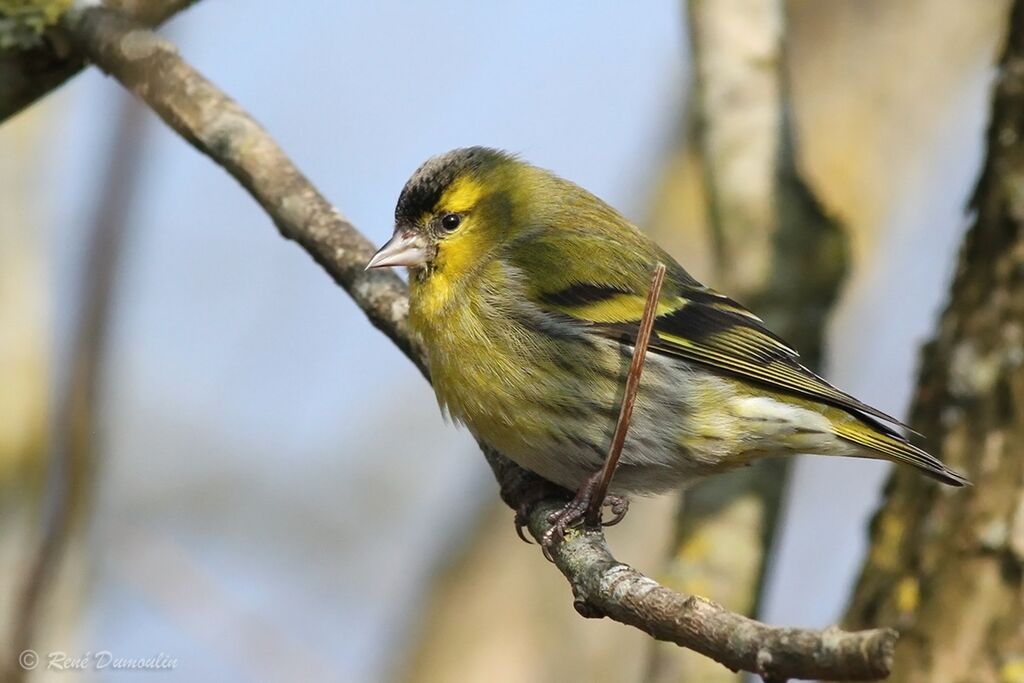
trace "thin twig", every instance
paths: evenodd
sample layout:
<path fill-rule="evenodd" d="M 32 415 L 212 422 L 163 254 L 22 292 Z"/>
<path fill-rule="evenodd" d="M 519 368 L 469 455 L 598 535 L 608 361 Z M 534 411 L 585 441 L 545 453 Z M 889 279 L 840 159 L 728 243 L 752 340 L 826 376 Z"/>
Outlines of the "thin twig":
<path fill-rule="evenodd" d="M 374 247 L 322 197 L 258 123 L 180 57 L 173 45 L 118 13 L 102 7 L 82 7 L 69 13 L 63 22 L 78 51 L 144 100 L 163 120 L 199 150 L 232 174 L 270 215 L 283 235 L 301 244 L 351 296 L 369 318 L 427 375 L 423 352 L 407 327 L 408 290 L 397 276 L 363 269 Z M 556 564 L 572 585 L 579 606 L 710 656 L 731 669 L 741 669 L 778 678 L 824 678 L 832 680 L 876 680 L 887 676 L 896 634 L 887 628 L 850 633 L 834 629 L 823 631 L 771 627 L 730 612 L 704 599 L 675 593 L 616 561 L 609 553 L 600 531 L 570 535 L 551 551 Z M 502 498 L 515 510 L 537 478 L 481 444 L 500 486 Z M 536 503 L 529 515 L 529 530 L 539 540 L 550 526 L 547 515 L 565 504 L 562 498 L 556 497 Z"/>
<path fill-rule="evenodd" d="M 599 527 L 601 522 L 601 508 L 618 464 L 631 421 L 634 405 L 655 320 L 657 316 L 657 306 L 667 267 L 662 263 L 658 263 L 654 271 L 629 368 L 622 402 L 612 441 L 601 473 L 601 477 L 592 494 L 585 520 L 587 526 L 593 528 Z"/>

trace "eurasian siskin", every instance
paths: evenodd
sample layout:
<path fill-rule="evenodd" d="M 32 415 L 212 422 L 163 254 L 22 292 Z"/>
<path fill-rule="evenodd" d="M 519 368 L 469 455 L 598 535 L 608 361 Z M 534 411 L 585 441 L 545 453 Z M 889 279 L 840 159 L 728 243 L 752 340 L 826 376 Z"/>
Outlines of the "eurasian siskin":
<path fill-rule="evenodd" d="M 572 491 L 583 487 L 602 467 L 617 419 L 628 367 L 652 272 L 659 261 L 668 267 L 633 419 L 611 489 L 616 494 L 659 492 L 766 457 L 797 453 L 882 458 L 913 466 L 943 483 L 959 486 L 967 481 L 894 430 L 897 420 L 837 389 L 801 365 L 796 352 L 739 303 L 697 282 L 676 261 L 608 204 L 576 185 L 497 149 L 471 147 L 431 158 L 414 173 L 397 200 L 395 235 L 372 259 L 367 267 L 407 266 L 410 273 L 410 323 L 425 343 L 432 380 L 441 408 L 478 438 L 526 468 Z"/>

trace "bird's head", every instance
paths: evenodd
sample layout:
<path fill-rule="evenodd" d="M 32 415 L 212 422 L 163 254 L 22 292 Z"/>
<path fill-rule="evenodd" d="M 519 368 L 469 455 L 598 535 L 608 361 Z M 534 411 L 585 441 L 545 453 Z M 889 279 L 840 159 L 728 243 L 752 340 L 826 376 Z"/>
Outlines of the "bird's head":
<path fill-rule="evenodd" d="M 527 185 L 534 168 L 503 151 L 481 147 L 469 147 L 455 150 L 429 159 L 411 177 L 402 191 L 396 207 L 394 236 L 369 260 L 367 268 L 407 266 L 414 276 L 424 276 L 439 268 L 458 274 L 484 260 L 488 253 L 515 234 L 516 228 L 524 223 L 516 215 L 529 195 Z"/>

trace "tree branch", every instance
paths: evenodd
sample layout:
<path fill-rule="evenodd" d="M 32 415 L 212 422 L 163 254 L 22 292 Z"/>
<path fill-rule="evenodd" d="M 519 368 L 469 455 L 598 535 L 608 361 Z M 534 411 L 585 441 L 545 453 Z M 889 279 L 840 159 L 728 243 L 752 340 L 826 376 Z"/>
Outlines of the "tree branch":
<path fill-rule="evenodd" d="M 77 7 L 67 15 L 62 23 L 77 50 L 145 101 L 174 130 L 234 176 L 272 218 L 283 236 L 299 243 L 354 299 L 372 321 L 427 375 L 424 357 L 407 324 L 408 299 L 405 284 L 393 274 L 362 270 L 373 251 L 372 245 L 322 197 L 263 129 L 234 102 L 179 57 L 174 46 L 131 19 L 103 7 Z M 849 634 L 834 628 L 823 631 L 770 627 L 732 613 L 699 597 L 676 594 L 614 559 L 600 531 L 572 533 L 553 550 L 554 562 L 572 585 L 577 611 L 588 617 L 606 616 L 707 655 L 729 667 L 758 673 L 775 682 L 791 678 L 828 678 L 836 680 L 874 680 L 887 676 L 896 633 L 888 628 Z M 515 508 L 538 479 L 494 451 L 482 447 L 501 488 L 502 499 Z M 535 504 L 529 516 L 529 530 L 539 540 L 550 526 L 546 516 L 565 502 L 557 495 Z"/>
<path fill-rule="evenodd" d="M 41 46 L 30 49 L 14 49 L 0 50 L 0 123 L 24 109 L 81 71 L 86 62 L 81 53 L 69 49 L 66 36 L 58 29 L 45 33 Z M 158 25 L 193 4 L 198 0 L 108 0 L 107 4 L 149 26 Z"/>

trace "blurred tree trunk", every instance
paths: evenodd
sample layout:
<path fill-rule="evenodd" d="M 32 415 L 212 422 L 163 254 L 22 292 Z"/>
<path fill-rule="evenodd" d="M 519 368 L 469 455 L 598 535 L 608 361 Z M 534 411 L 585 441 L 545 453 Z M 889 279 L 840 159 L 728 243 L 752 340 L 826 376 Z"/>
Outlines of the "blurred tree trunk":
<path fill-rule="evenodd" d="M 47 128 L 56 114 L 52 107 L 40 107 L 11 120 L 0 133 L 0 185 L 3 199 L 0 203 L 0 384 L 0 566 L 0 576 L 12 577 L 22 570 L 34 520 L 29 511 L 38 500 L 46 447 L 46 424 L 49 377 L 49 290 L 46 271 L 47 217 L 34 212 L 31 208 L 47 204 L 41 195 L 44 156 L 39 153 Z M 13 581 L 4 581 L 0 595 L 0 673 L 11 657 L 7 649 L 12 637 L 11 615 L 19 587 Z"/>
<path fill-rule="evenodd" d="M 871 527 L 871 549 L 850 602 L 848 625 L 889 624 L 901 629 L 892 681 L 1024 681 L 1024 369 L 1024 0 L 1015 0 L 995 91 L 987 141 L 987 159 L 971 203 L 975 219 L 961 251 L 957 274 L 935 339 L 925 347 L 910 424 L 931 438 L 932 452 L 970 476 L 976 486 L 965 490 L 949 490 L 906 471 L 895 471 L 887 486 L 885 500 Z"/>
<path fill-rule="evenodd" d="M 853 3 L 788 0 L 787 57 L 793 119 L 798 141 L 798 165 L 817 196 L 847 229 L 850 267 L 841 296 L 829 318 L 826 362 L 829 378 L 861 399 L 897 416 L 905 415 L 913 389 L 917 350 L 934 328 L 934 320 L 942 306 L 966 223 L 960 215 L 983 160 L 982 140 L 989 109 L 989 84 L 1008 21 L 1008 3 L 1003 0 L 859 0 Z M 801 457 L 795 463 L 782 514 L 786 520 L 775 537 L 769 590 L 758 614 L 774 623 L 827 624 L 839 618 L 868 544 L 862 533 L 872 514 L 889 467 L 883 463 Z M 793 599 L 814 594 L 815 600 Z"/>
<path fill-rule="evenodd" d="M 823 329 L 846 269 L 845 237 L 839 225 L 827 216 L 798 172 L 790 119 L 784 49 L 785 11 L 783 0 L 688 0 L 688 16 L 695 75 L 688 134 L 668 169 L 652 222 L 654 236 L 677 255 L 696 276 L 754 309 L 768 324 L 801 351 L 805 364 L 820 368 Z M 708 597 L 740 612 L 755 613 L 768 555 L 790 463 L 786 460 L 775 460 L 697 484 L 685 492 L 677 514 L 676 534 L 665 581 L 671 586 Z M 701 656 L 655 643 L 648 678 L 654 680 L 732 681 L 739 677 Z M 692 197 L 703 190 L 702 212 L 672 196 Z"/>
<path fill-rule="evenodd" d="M 84 222 L 84 269 L 71 314 L 74 327 L 67 347 L 68 363 L 55 403 L 46 469 L 46 481 L 36 522 L 37 529 L 24 544 L 12 587 L 18 592 L 12 601 L 6 657 L 0 663 L 0 679 L 14 683 L 29 675 L 16 658 L 19 652 L 31 648 L 41 652 L 62 650 L 75 639 L 67 633 L 77 627 L 76 610 L 86 587 L 81 579 L 87 554 L 81 542 L 95 480 L 100 424 L 98 407 L 106 337 L 109 329 L 112 297 L 127 225 L 128 211 L 139 175 L 143 152 L 142 135 L 145 107 L 123 94 L 120 115 L 112 132 L 114 140 L 92 214 Z"/>

